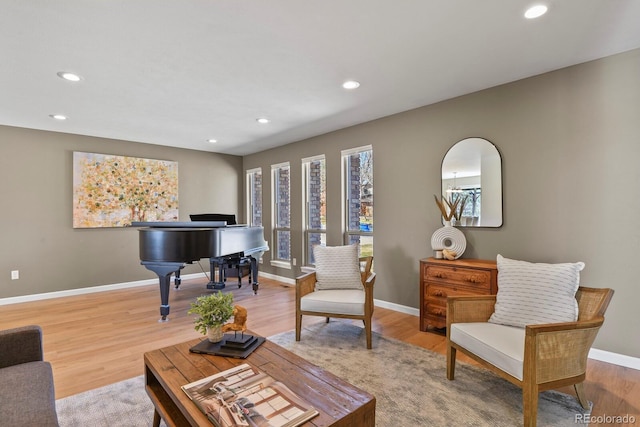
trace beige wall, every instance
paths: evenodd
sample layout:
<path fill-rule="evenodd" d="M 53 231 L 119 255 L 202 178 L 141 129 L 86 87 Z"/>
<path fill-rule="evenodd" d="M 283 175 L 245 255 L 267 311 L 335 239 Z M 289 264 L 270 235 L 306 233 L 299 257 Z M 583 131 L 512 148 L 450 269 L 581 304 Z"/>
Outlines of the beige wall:
<path fill-rule="evenodd" d="M 508 257 L 539 262 L 585 261 L 581 284 L 586 286 L 614 288 L 616 293 L 607 314 L 607 320 L 596 341 L 597 348 L 640 358 L 640 330 L 637 326 L 637 304 L 640 299 L 640 287 L 634 267 L 640 248 L 640 230 L 636 216 L 640 210 L 640 169 L 637 165 L 640 160 L 640 49 L 627 53 L 531 78 L 381 119 L 243 158 L 244 170 L 262 166 L 264 181 L 264 224 L 267 229 L 271 224 L 269 208 L 270 165 L 290 160 L 292 169 L 292 199 L 293 257 L 302 258 L 300 159 L 324 153 L 327 159 L 328 211 L 328 244 L 340 244 L 340 150 L 370 144 L 374 149 L 375 268 L 378 275 L 375 294 L 377 299 L 417 308 L 419 303 L 418 260 L 431 255 L 430 236 L 441 224 L 432 194 L 439 194 L 441 160 L 455 142 L 467 137 L 483 137 L 497 145 L 503 158 L 504 226 L 498 229 L 463 230 L 469 242 L 464 257 L 494 259 L 498 253 Z M 262 270 L 291 277 L 301 273 L 298 266 L 292 271 L 270 268 L 267 253 Z"/>
<path fill-rule="evenodd" d="M 138 231 L 132 228 L 72 229 L 72 151 L 82 151 L 177 161 L 179 165 L 179 204 L 180 220 L 188 221 L 190 213 L 218 212 L 236 214 L 240 211 L 242 163 L 241 157 L 223 155 L 138 143 L 0 126 L 0 198 L 2 206 L 0 216 L 0 298 L 135 281 L 158 277 L 140 265 L 138 253 Z M 197 264 L 184 269 L 185 274 L 201 272 Z M 20 280 L 10 280 L 10 270 L 20 270 Z M 202 264 L 208 270 L 208 262 Z"/>

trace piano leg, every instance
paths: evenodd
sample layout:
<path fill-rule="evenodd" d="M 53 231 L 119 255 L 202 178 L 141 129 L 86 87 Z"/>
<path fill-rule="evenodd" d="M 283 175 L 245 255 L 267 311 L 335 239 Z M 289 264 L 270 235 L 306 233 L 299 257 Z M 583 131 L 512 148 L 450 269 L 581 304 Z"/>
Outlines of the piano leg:
<path fill-rule="evenodd" d="M 252 256 L 250 256 L 250 264 L 251 262 L 250 271 L 250 276 L 249 281 L 252 282 L 252 288 L 256 296 L 258 292 L 259 283 L 258 285 L 258 263 L 257 259 Z"/>
<path fill-rule="evenodd" d="M 175 271 L 174 283 L 175 289 L 178 289 L 181 284 L 180 269 L 176 270 L 178 271 Z"/>
<path fill-rule="evenodd" d="M 141 264 L 158 275 L 161 299 L 160 312 L 161 317 L 160 322 L 168 321 L 167 317 L 170 311 L 169 300 L 169 292 L 171 279 L 171 275 L 184 267 L 185 263 L 169 262 L 148 262 L 142 261 Z"/>

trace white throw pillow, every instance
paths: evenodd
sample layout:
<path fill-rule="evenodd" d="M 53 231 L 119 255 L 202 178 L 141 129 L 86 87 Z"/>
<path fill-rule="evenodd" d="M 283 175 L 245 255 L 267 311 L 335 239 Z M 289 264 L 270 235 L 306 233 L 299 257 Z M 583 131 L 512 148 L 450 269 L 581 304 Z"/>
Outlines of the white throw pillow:
<path fill-rule="evenodd" d="M 363 289 L 361 278 L 358 250 L 358 245 L 335 246 L 331 247 L 318 245 L 313 247 L 316 270 L 316 290 L 341 289 Z"/>
<path fill-rule="evenodd" d="M 498 282 L 498 289 L 495 310 L 488 322 L 521 327 L 530 324 L 541 324 L 576 321 L 578 317 L 578 306 L 575 295 L 579 286 L 580 272 L 585 266 L 584 262 L 554 264 L 534 263 L 509 259 L 497 254 Z"/>

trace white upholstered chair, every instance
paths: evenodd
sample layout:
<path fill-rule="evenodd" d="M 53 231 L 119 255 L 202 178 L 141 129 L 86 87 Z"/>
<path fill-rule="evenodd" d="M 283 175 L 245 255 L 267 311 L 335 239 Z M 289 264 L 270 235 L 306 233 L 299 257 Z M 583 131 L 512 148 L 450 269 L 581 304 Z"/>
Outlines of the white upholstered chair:
<path fill-rule="evenodd" d="M 374 307 L 373 300 L 373 291 L 376 275 L 371 270 L 373 257 L 358 258 L 358 249 L 356 245 L 330 247 L 322 246 L 314 246 L 314 256 L 316 264 L 316 271 L 299 276 L 296 280 L 296 341 L 300 341 L 301 337 L 302 315 L 326 317 L 327 323 L 331 317 L 340 318 L 359 319 L 363 321 L 366 337 L 367 348 L 372 349 L 371 319 Z"/>
<path fill-rule="evenodd" d="M 577 312 L 576 319 L 567 321 L 551 320 L 546 322 L 528 323 L 534 319 L 528 320 L 526 325 L 510 324 L 509 316 L 514 316 L 514 323 L 519 323 L 518 316 L 527 317 L 527 305 L 519 306 L 519 302 L 508 299 L 519 294 L 518 286 L 513 287 L 504 283 L 502 291 L 509 287 L 509 292 L 501 298 L 500 257 L 498 267 L 498 295 L 449 297 L 447 301 L 447 379 L 454 380 L 456 354 L 458 350 L 508 381 L 522 388 L 524 426 L 536 426 L 538 399 L 539 392 L 573 384 L 578 400 L 583 408 L 588 409 L 589 403 L 585 395 L 583 384 L 586 374 L 588 352 L 604 319 L 604 314 L 613 295 L 613 290 L 578 287 L 577 279 L 573 293 L 569 289 L 570 297 L 551 295 L 554 291 L 539 285 L 539 281 L 533 282 L 531 315 L 553 316 L 557 314 L 553 312 L 563 298 L 567 300 L 569 309 L 573 298 Z M 565 271 L 560 274 L 570 273 L 566 277 L 571 276 L 571 264 L 560 264 Z M 557 286 L 557 270 L 550 282 L 552 287 Z M 514 310 L 510 313 L 504 311 L 512 301 Z M 538 301 L 541 305 L 534 307 Z"/>

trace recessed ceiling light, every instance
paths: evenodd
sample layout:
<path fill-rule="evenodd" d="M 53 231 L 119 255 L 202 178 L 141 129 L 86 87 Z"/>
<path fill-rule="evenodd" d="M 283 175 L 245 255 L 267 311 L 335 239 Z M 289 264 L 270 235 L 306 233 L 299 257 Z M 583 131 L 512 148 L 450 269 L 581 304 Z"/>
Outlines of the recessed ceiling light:
<path fill-rule="evenodd" d="M 207 142 L 212 143 L 217 143 L 217 140 L 215 139 L 208 139 Z"/>
<path fill-rule="evenodd" d="M 256 121 L 261 124 L 266 124 L 270 122 L 270 120 L 266 118 L 257 118 Z"/>
<path fill-rule="evenodd" d="M 82 79 L 81 76 L 71 72 L 62 71 L 57 73 L 59 77 L 69 81 L 76 82 L 80 81 Z"/>
<path fill-rule="evenodd" d="M 53 114 L 48 116 L 52 117 L 51 118 L 62 121 L 65 120 L 67 120 L 67 116 L 60 114 Z"/>
<path fill-rule="evenodd" d="M 524 13 L 525 18 L 530 19 L 538 18 L 546 13 L 548 9 L 546 5 L 535 5 L 526 10 L 525 15 Z"/>
<path fill-rule="evenodd" d="M 345 89 L 355 89 L 359 87 L 360 85 L 360 83 L 356 81 L 352 80 L 348 80 L 343 83 L 342 86 Z"/>

